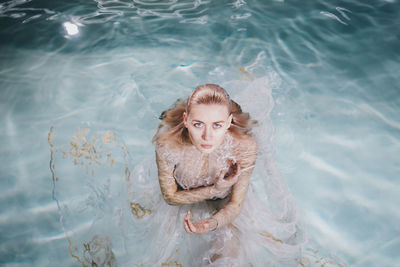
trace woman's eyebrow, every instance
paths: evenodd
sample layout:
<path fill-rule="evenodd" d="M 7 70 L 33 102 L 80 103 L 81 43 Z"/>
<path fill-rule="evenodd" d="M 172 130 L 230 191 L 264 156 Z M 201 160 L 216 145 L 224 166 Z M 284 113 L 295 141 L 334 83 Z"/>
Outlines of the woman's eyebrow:
<path fill-rule="evenodd" d="M 192 122 L 196 122 L 205 123 L 202 121 L 198 120 L 194 119 L 193 121 L 192 119 Z M 222 120 L 221 121 L 211 122 L 214 123 L 223 123 L 226 121 Z"/>

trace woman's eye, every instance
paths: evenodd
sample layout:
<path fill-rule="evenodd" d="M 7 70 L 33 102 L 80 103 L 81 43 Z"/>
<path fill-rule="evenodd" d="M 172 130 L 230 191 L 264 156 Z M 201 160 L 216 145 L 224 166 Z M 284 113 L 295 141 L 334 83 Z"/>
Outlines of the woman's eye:
<path fill-rule="evenodd" d="M 215 123 L 214 126 L 214 128 L 218 128 L 222 127 L 222 124 L 220 123 Z"/>
<path fill-rule="evenodd" d="M 198 128 L 202 127 L 202 123 L 194 123 L 194 125 L 193 123 L 194 127 Z"/>

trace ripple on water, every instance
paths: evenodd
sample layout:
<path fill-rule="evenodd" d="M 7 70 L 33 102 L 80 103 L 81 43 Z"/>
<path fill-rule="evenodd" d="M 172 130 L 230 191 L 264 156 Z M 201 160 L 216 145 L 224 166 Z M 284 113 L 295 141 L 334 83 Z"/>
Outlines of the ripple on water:
<path fill-rule="evenodd" d="M 82 1 L 77 5 L 47 2 L 48 8 L 41 6 L 44 1 L 15 1 L 0 3 L 0 18 L 4 23 L 2 45 L 11 44 L 12 50 L 1 49 L 1 113 L 4 118 L 1 131 L 3 166 L 1 173 L 0 200 L 3 211 L 0 215 L 1 235 L 7 241 L 0 245 L 1 258 L 29 262 L 36 257 L 42 257 L 47 247 L 36 246 L 61 241 L 60 250 L 67 252 L 66 258 L 73 260 L 68 252 L 68 244 L 60 232 L 55 204 L 45 202 L 51 198 L 50 177 L 48 170 L 48 148 L 40 143 L 46 136 L 50 121 L 64 125 L 64 129 L 73 129 L 77 124 L 96 121 L 119 128 L 134 152 L 135 162 L 153 149 L 146 145 L 156 127 L 158 114 L 168 105 L 213 74 L 226 80 L 251 79 L 252 75 L 263 75 L 271 68 L 282 81 L 274 85 L 277 115 L 274 121 L 277 153 L 282 155 L 281 167 L 299 203 L 305 209 L 305 218 L 316 247 L 324 246 L 326 250 L 342 255 L 354 266 L 392 266 L 399 261 L 399 188 L 397 180 L 400 169 L 397 159 L 400 151 L 399 96 L 398 9 L 399 1 L 305 1 L 301 6 L 295 1 L 153 1 Z M 77 25 L 81 34 L 67 40 L 62 26 L 65 21 Z M 82 219 L 70 224 L 73 231 L 82 234 L 87 230 L 91 220 Z M 14 49 L 14 43 L 33 50 Z M 58 133 L 58 139 L 66 134 L 66 130 Z"/>

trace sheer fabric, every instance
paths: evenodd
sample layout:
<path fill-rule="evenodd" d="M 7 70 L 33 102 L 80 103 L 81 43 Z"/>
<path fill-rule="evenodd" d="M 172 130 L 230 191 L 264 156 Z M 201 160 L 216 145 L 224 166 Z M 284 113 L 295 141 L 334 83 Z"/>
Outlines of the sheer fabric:
<path fill-rule="evenodd" d="M 147 157 L 138 165 L 131 168 L 129 154 L 121 139 L 117 136 L 99 132 L 90 137 L 90 133 L 79 134 L 80 145 L 74 145 L 72 150 L 67 149 L 68 144 L 57 146 L 49 132 L 49 141 L 52 156 L 50 164 L 54 180 L 54 194 L 61 216 L 60 220 L 67 237 L 71 256 L 84 266 L 90 266 L 93 262 L 100 266 L 204 266 L 296 266 L 300 255 L 300 249 L 306 238 L 300 224 L 296 207 L 289 190 L 276 166 L 271 141 L 273 128 L 268 114 L 274 105 L 267 77 L 249 81 L 233 81 L 222 85 L 241 106 L 243 110 L 250 113 L 254 119 L 258 120 L 258 125 L 253 132 L 258 144 L 257 162 L 250 181 L 250 185 L 240 213 L 233 222 L 206 234 L 200 235 L 193 235 L 186 233 L 183 224 L 187 211 L 191 209 L 193 221 L 209 217 L 229 201 L 230 191 L 228 190 L 215 199 L 194 204 L 177 206 L 168 205 L 162 197 L 159 183 L 155 156 Z M 194 148 L 189 146 L 181 151 L 174 151 L 166 146 L 159 146 L 155 148 L 174 173 L 175 180 L 183 190 L 213 184 L 220 171 L 229 168 L 228 160 L 236 160 L 234 138 L 228 134 L 221 146 L 207 158 L 202 157 Z M 88 158 L 96 164 L 87 163 L 75 164 L 75 159 L 82 160 L 87 153 L 97 154 Z M 71 186 L 73 182 L 86 185 L 78 188 Z M 91 146 L 89 140 L 99 140 Z"/>
<path fill-rule="evenodd" d="M 264 265 L 269 263 L 282 266 L 297 265 L 296 259 L 299 255 L 301 245 L 305 242 L 306 238 L 300 224 L 294 201 L 287 186 L 279 173 L 274 161 L 270 137 L 271 138 L 273 129 L 268 115 L 273 107 L 273 102 L 267 79 L 263 78 L 250 81 L 236 81 L 227 83 L 223 85 L 233 96 L 232 98 L 239 103 L 244 111 L 249 111 L 253 118 L 258 119 L 258 127 L 255 128 L 254 135 L 259 145 L 258 157 L 251 184 L 240 214 L 232 223 L 218 230 L 196 238 L 206 239 L 205 243 L 210 249 L 203 252 L 203 265 L 218 266 L 243 266 L 243 264 Z M 174 176 L 177 183 L 184 189 L 189 189 L 214 184 L 219 170 L 227 171 L 229 159 L 236 161 L 234 150 L 236 149 L 232 136 L 228 134 L 225 141 L 219 148 L 206 159 L 192 146 L 186 146 L 182 151 L 176 152 L 164 146 L 156 146 L 159 155 L 168 162 L 169 167 L 174 170 Z M 199 219 L 208 217 L 225 204 L 229 199 L 229 191 L 225 194 L 219 197 L 225 200 L 202 203 L 206 206 L 201 208 L 197 206 L 176 208 L 186 210 L 191 209 L 199 214 Z M 180 214 L 182 219 L 185 214 Z"/>
<path fill-rule="evenodd" d="M 167 163 L 169 168 L 174 171 L 174 177 L 178 185 L 183 189 L 189 189 L 212 185 L 216 183 L 218 177 L 220 176 L 221 172 L 226 173 L 228 172 L 230 161 L 237 162 L 232 152 L 235 147 L 233 143 L 233 137 L 227 133 L 222 144 L 214 151 L 209 154 L 203 154 L 192 145 L 185 145 L 181 151 L 175 152 L 168 147 L 168 145 L 156 145 L 156 150 L 159 156 Z M 230 190 L 228 190 L 219 196 L 214 197 L 217 198 L 223 198 L 227 196 Z"/>

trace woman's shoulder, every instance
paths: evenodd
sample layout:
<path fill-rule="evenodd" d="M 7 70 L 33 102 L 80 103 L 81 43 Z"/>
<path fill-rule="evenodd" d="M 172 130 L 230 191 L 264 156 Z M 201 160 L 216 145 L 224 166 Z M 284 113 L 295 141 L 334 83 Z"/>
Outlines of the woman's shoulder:
<path fill-rule="evenodd" d="M 237 147 L 239 151 L 246 151 L 250 152 L 251 151 L 257 153 L 257 143 L 253 136 L 252 136 L 248 134 L 243 134 L 239 136 L 233 135 L 233 144 Z"/>
<path fill-rule="evenodd" d="M 165 162 L 167 165 L 169 169 L 173 170 L 175 166 L 179 162 L 181 158 L 180 149 L 172 144 L 173 143 L 166 141 L 168 140 L 157 139 L 154 144 L 157 157 L 157 162 Z"/>
<path fill-rule="evenodd" d="M 181 146 L 175 142 L 172 141 L 168 139 L 162 138 L 158 138 L 160 139 L 155 140 L 154 144 L 157 152 L 170 153 L 177 153 L 182 150 L 182 146 Z"/>

